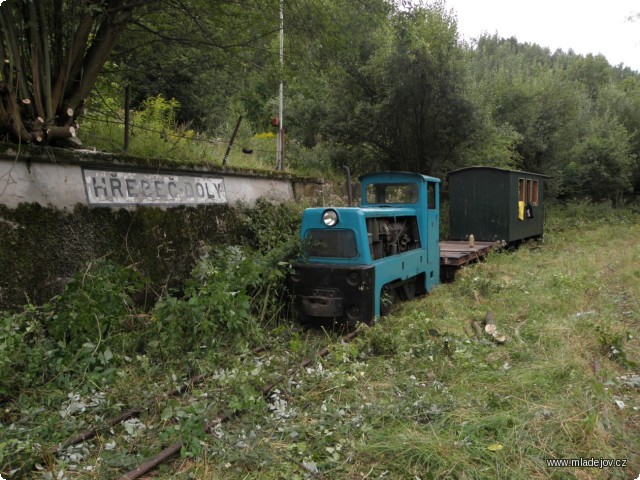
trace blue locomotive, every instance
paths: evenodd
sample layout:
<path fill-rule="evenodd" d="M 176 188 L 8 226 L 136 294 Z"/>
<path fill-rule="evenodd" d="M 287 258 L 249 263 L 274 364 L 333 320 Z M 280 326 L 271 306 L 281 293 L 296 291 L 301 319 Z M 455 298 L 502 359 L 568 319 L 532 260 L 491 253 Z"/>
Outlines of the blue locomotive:
<path fill-rule="evenodd" d="M 303 215 L 300 233 L 304 248 L 304 260 L 293 265 L 289 281 L 302 320 L 308 321 L 328 319 L 350 324 L 360 322 L 369 323 L 386 312 L 388 304 L 396 298 L 407 299 L 429 291 L 439 283 L 440 271 L 439 227 L 439 179 L 415 173 L 399 172 L 384 172 L 361 176 L 361 207 L 319 208 L 307 208 Z"/>

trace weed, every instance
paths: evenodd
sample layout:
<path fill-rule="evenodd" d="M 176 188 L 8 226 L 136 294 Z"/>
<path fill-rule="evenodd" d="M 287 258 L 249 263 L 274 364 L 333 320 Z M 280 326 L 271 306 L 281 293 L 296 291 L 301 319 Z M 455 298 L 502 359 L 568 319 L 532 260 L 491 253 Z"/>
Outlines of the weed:
<path fill-rule="evenodd" d="M 134 309 L 132 295 L 143 287 L 143 280 L 133 269 L 125 268 L 107 260 L 101 259 L 89 264 L 84 272 L 74 276 L 61 295 L 54 297 L 49 308 L 52 314 L 47 322 L 47 331 L 63 349 L 75 351 L 88 342 L 99 344 L 105 339 L 115 335 L 125 329 L 126 321 Z"/>
<path fill-rule="evenodd" d="M 624 366 L 630 366 L 624 348 L 624 344 L 626 337 L 626 332 L 614 332 L 609 322 L 603 321 L 594 326 L 594 332 L 597 334 L 597 338 L 600 349 L 600 354 L 619 363 Z"/>
<path fill-rule="evenodd" d="M 368 354 L 379 356 L 392 356 L 398 353 L 399 341 L 393 332 L 388 332 L 382 329 L 374 329 L 376 328 L 367 330 L 366 336 L 368 349 L 366 350 Z"/>

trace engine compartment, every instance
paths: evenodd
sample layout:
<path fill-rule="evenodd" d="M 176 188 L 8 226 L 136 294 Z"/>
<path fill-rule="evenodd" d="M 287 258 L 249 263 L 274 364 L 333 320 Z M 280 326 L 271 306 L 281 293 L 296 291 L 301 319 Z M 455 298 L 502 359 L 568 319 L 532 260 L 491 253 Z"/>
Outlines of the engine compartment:
<path fill-rule="evenodd" d="M 366 222 L 370 252 L 373 260 L 383 258 L 419 248 L 421 244 L 417 220 L 416 216 L 400 216 L 398 217 L 381 217 L 367 218 Z"/>

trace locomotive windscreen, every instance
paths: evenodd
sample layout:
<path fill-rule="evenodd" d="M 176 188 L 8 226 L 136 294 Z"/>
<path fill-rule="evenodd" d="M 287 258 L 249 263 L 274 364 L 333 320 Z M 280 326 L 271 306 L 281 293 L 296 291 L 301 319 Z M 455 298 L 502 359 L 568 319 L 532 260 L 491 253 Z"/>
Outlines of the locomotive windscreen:
<path fill-rule="evenodd" d="M 367 185 L 366 196 L 367 203 L 373 204 L 378 203 L 411 204 L 417 202 L 418 198 L 418 185 L 415 183 L 395 183 L 391 184 L 379 183 Z"/>
<path fill-rule="evenodd" d="M 354 230 L 340 229 L 312 229 L 307 232 L 304 244 L 304 251 L 307 256 L 315 257 L 338 258 L 353 258 L 357 256 L 357 250 Z"/>

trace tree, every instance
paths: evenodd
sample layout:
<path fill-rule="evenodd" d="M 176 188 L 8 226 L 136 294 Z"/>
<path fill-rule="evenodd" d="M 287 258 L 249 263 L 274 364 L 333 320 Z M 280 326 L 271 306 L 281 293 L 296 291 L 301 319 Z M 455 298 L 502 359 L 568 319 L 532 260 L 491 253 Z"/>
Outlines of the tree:
<path fill-rule="evenodd" d="M 176 121 L 189 124 L 199 131 L 211 131 L 231 117 L 234 125 L 239 113 L 249 120 L 257 119 L 253 112 L 260 109 L 265 102 L 262 98 L 247 102 L 250 111 L 236 113 L 238 99 L 244 91 L 258 89 L 261 83 L 270 82 L 270 92 L 277 92 L 277 81 L 273 74 L 278 64 L 278 51 L 279 11 L 277 1 L 270 0 L 162 0 L 158 8 L 146 15 L 133 18 L 115 49 L 112 58 L 116 68 L 110 69 L 119 83 L 130 85 L 132 97 L 131 105 L 134 109 L 147 99 L 161 94 L 168 99 L 174 98 L 181 102 Z M 269 116 L 265 115 L 262 120 L 267 124 Z"/>
<path fill-rule="evenodd" d="M 573 63 L 584 64 L 583 58 L 573 54 L 564 55 L 561 51 L 553 53 L 536 45 L 519 44 L 515 38 L 501 39 L 494 35 L 481 37 L 475 50 L 470 53 L 477 102 L 482 111 L 488 111 L 489 120 L 485 121 L 481 130 L 485 130 L 492 125 L 500 126 L 500 130 L 508 134 L 506 138 L 492 134 L 491 129 L 479 143 L 487 144 L 481 151 L 492 154 L 494 139 L 512 141 L 505 145 L 508 149 L 502 152 L 502 157 L 508 161 L 511 147 L 516 155 L 513 167 L 549 175 L 553 178 L 548 182 L 549 192 L 555 194 L 566 188 L 563 177 L 566 165 L 577 143 L 584 137 L 588 122 L 593 115 L 593 100 L 590 96 L 590 87 L 575 78 Z"/>
<path fill-rule="evenodd" d="M 564 176 L 567 190 L 574 194 L 588 196 L 595 201 L 610 200 L 620 205 L 625 194 L 632 190 L 632 179 L 635 157 L 630 153 L 629 135 L 626 129 L 614 118 L 599 117 L 592 120 L 588 133 L 575 147 L 573 154 L 574 160 L 568 164 Z"/>
<path fill-rule="evenodd" d="M 437 175 L 458 164 L 458 148 L 472 133 L 474 126 L 474 112 L 466 92 L 466 82 L 462 51 L 459 46 L 455 20 L 438 4 L 427 8 L 419 7 L 408 11 L 396 12 L 388 23 L 375 34 L 376 47 L 367 58 L 358 63 L 343 66 L 346 74 L 337 82 L 332 104 L 331 129 L 326 132 L 328 136 L 343 144 L 362 150 L 368 150 L 381 168 L 397 169 Z"/>
<path fill-rule="evenodd" d="M 48 144 L 58 139 L 75 137 L 75 120 L 81 113 L 84 102 L 125 27 L 131 20 L 135 12 L 159 0 L 5 0 L 0 7 L 0 59 L 2 66 L 0 77 L 0 136 L 16 142 Z"/>

